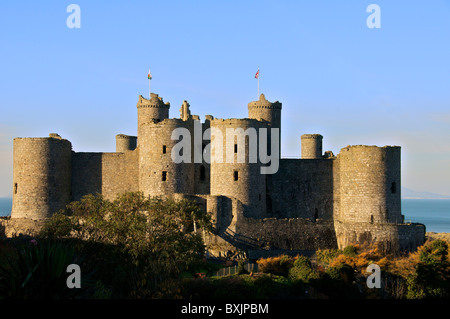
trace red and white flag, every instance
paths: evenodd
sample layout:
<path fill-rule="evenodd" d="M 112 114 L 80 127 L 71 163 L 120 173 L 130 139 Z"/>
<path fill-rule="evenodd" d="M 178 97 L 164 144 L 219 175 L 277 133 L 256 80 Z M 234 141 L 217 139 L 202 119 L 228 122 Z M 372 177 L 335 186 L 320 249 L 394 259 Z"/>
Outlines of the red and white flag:
<path fill-rule="evenodd" d="M 257 78 L 258 80 L 259 76 L 259 68 L 256 74 L 255 73 L 255 78 Z"/>

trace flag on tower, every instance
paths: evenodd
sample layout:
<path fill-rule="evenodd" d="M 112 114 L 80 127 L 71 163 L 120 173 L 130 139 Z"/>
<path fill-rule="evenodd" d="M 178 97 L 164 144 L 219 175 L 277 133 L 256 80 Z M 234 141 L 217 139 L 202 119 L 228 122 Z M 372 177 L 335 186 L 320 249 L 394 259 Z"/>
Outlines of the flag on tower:
<path fill-rule="evenodd" d="M 151 80 L 152 78 L 150 71 L 150 68 L 148 74 L 148 79 Z"/>
<path fill-rule="evenodd" d="M 256 74 L 255 73 L 255 77 L 258 81 L 258 98 L 259 96 L 259 68 L 258 66 L 258 70 Z"/>

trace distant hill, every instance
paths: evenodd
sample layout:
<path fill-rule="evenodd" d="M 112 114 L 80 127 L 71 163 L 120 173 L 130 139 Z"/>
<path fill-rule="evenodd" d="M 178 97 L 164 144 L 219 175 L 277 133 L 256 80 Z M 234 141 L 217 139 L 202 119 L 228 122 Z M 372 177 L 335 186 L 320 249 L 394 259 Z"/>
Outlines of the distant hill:
<path fill-rule="evenodd" d="M 401 197 L 404 199 L 450 199 L 450 196 L 443 195 L 429 192 L 421 192 L 410 189 L 403 187 L 401 189 L 402 192 Z"/>

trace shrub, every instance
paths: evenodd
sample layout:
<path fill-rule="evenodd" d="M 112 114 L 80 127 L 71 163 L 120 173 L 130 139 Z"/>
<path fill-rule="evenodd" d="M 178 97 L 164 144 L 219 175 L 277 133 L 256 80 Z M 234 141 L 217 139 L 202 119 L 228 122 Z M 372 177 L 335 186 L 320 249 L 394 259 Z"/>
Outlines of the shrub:
<path fill-rule="evenodd" d="M 343 254 L 346 256 L 353 257 L 357 256 L 358 252 L 358 248 L 357 247 L 352 245 L 347 245 L 343 250 Z"/>
<path fill-rule="evenodd" d="M 432 298 L 448 298 L 450 295 L 450 264 L 447 258 L 448 250 L 448 246 L 446 242 L 441 240 L 436 240 L 427 242 L 417 250 L 419 261 L 415 267 L 415 273 L 410 274 L 407 279 L 407 288 L 408 286 L 407 298 L 411 299 Z"/>
<path fill-rule="evenodd" d="M 288 276 L 289 270 L 292 266 L 294 262 L 294 258 L 284 255 L 280 255 L 282 256 L 274 257 L 264 258 L 257 260 L 258 267 L 259 271 L 265 273 L 269 273 L 282 276 Z"/>
<path fill-rule="evenodd" d="M 289 278 L 294 281 L 302 281 L 307 283 L 308 282 L 312 279 L 316 279 L 318 278 L 318 274 L 316 273 L 312 267 L 311 262 L 309 258 L 305 256 L 298 256 L 295 261 L 294 260 L 293 266 L 289 271 Z"/>
<path fill-rule="evenodd" d="M 337 249 L 324 249 L 322 250 L 320 249 L 316 251 L 316 253 L 317 259 L 322 262 L 329 264 L 331 262 L 342 253 L 342 251 Z"/>

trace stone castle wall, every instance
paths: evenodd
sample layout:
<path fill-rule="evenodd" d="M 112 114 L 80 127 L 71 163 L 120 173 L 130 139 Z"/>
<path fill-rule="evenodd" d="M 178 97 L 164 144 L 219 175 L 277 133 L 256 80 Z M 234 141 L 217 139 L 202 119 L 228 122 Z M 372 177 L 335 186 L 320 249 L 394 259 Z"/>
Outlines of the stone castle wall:
<path fill-rule="evenodd" d="M 80 200 L 84 195 L 101 193 L 107 199 L 111 200 L 116 198 L 119 194 L 131 191 L 139 191 L 139 185 L 138 162 L 139 150 L 129 151 L 123 153 L 73 153 L 72 160 L 72 201 Z"/>
<path fill-rule="evenodd" d="M 138 120 L 138 136 L 116 135 L 116 153 L 77 153 L 72 151 L 71 143 L 54 134 L 47 138 L 14 139 L 14 182 L 13 209 L 9 228 L 16 232 L 21 224 L 29 228 L 35 227 L 36 223 L 23 220 L 44 220 L 71 201 L 78 200 L 84 195 L 99 193 L 111 201 L 124 192 L 139 191 L 151 196 L 171 196 L 196 200 L 200 207 L 212 215 L 214 234 L 204 234 L 210 251 L 221 254 L 227 251 L 310 250 L 321 248 L 342 248 L 348 244 L 381 242 L 387 250 L 412 249 L 424 242 L 425 227 L 419 224 L 405 225 L 401 214 L 400 189 L 400 147 L 350 146 L 343 148 L 337 156 L 322 153 L 322 136 L 318 134 L 302 134 L 302 159 L 280 159 L 278 172 L 274 174 L 261 174 L 258 129 L 281 128 L 281 102 L 268 102 L 262 94 L 259 100 L 248 104 L 249 119 L 216 119 L 207 115 L 204 123 L 199 123 L 197 115 L 191 115 L 187 101 L 183 102 L 178 119 L 168 119 L 170 104 L 165 102 L 156 94 L 151 94 L 151 100 L 140 96 L 137 104 Z M 211 164 L 206 161 L 194 162 L 196 133 L 202 136 L 208 128 L 212 129 L 211 143 L 202 140 L 202 155 L 210 155 Z M 252 158 L 249 149 L 252 129 L 256 129 L 257 158 Z M 180 162 L 173 159 L 173 151 L 185 160 Z M 236 135 L 231 139 L 226 136 L 231 127 Z M 190 132 L 181 139 L 173 132 Z M 180 144 L 185 146 L 181 155 Z M 240 163 L 239 154 L 245 155 Z M 231 156 L 227 159 L 227 150 Z"/>
<path fill-rule="evenodd" d="M 424 243 L 425 235 L 425 227 L 421 224 L 403 224 L 383 223 L 375 224 L 364 222 L 351 222 L 343 223 L 335 220 L 335 228 L 338 247 L 341 249 L 351 244 L 373 244 L 377 243 L 381 249 L 389 253 L 397 253 L 403 251 L 412 251 Z"/>
<path fill-rule="evenodd" d="M 312 220 L 319 219 L 333 219 L 334 205 L 334 191 L 335 187 L 333 175 L 334 161 L 330 159 L 310 160 L 288 159 L 281 159 L 279 171 L 271 176 L 270 192 L 271 210 L 271 216 L 282 218 L 295 218 L 299 217 Z"/>

